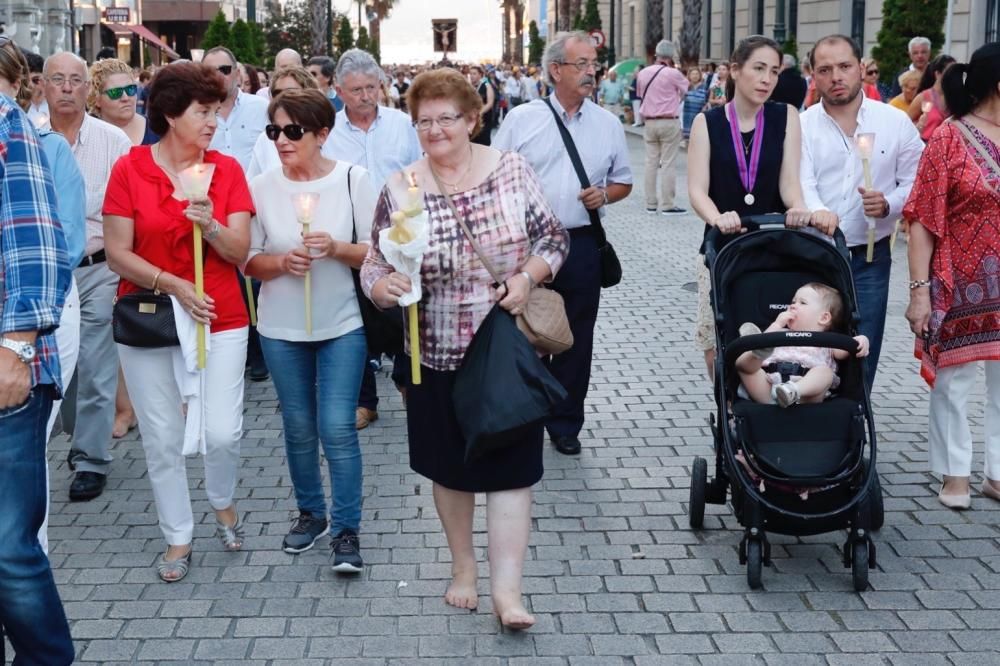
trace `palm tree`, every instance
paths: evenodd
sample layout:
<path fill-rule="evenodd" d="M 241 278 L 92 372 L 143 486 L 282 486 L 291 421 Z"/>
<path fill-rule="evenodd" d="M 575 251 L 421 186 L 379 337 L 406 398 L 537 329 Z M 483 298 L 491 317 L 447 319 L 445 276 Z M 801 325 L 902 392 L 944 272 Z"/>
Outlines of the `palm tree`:
<path fill-rule="evenodd" d="M 327 18 L 328 4 L 327 0 L 310 0 L 311 55 L 319 55 L 325 53 L 327 49 L 327 37 L 328 29 Z"/>
<path fill-rule="evenodd" d="M 558 24 L 555 31 L 566 31 L 570 29 L 572 19 L 571 8 L 571 4 L 572 0 L 556 0 L 558 3 Z"/>
<path fill-rule="evenodd" d="M 373 47 L 377 52 L 381 53 L 380 36 L 380 26 L 381 20 L 388 18 L 392 10 L 398 2 L 398 0 L 374 0 L 373 5 L 373 15 L 369 23 L 369 29 L 370 37 Z"/>
<path fill-rule="evenodd" d="M 683 0 L 683 17 L 680 38 L 680 60 L 686 66 L 698 63 L 702 38 L 702 0 Z"/>
<path fill-rule="evenodd" d="M 521 0 L 515 0 L 511 3 L 514 14 L 514 45 L 513 62 L 519 65 L 523 64 L 524 41 L 523 36 L 524 28 L 523 17 L 524 19 L 525 5 Z"/>
<path fill-rule="evenodd" d="M 646 0 L 645 50 L 647 54 L 653 54 L 657 43 L 664 38 L 663 31 L 663 23 L 664 5 L 663 0 Z"/>

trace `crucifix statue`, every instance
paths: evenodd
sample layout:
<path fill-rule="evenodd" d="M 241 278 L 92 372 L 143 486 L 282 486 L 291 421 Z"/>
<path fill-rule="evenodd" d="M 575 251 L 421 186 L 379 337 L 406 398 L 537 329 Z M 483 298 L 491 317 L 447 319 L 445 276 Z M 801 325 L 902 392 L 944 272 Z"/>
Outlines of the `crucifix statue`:
<path fill-rule="evenodd" d="M 440 19 L 436 20 L 432 20 L 432 27 L 434 34 L 434 51 L 439 52 L 443 52 L 446 59 L 449 52 L 453 52 L 457 50 L 456 40 L 457 24 L 457 19 Z"/>

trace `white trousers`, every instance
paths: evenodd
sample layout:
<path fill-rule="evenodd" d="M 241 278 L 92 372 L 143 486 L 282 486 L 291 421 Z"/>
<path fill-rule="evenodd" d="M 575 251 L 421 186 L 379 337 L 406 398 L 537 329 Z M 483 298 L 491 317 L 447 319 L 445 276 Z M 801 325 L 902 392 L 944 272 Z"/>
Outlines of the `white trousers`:
<path fill-rule="evenodd" d="M 180 393 L 174 377 L 172 355 L 179 352 L 179 348 L 145 349 L 118 345 L 119 358 L 136 414 L 161 529 L 169 545 L 184 545 L 192 542 L 194 525 L 185 458 L 182 454 L 185 426 Z M 243 424 L 244 377 L 248 331 L 246 327 L 212 334 L 205 372 L 206 453 L 204 462 L 206 494 L 213 509 L 220 510 L 231 507 L 236 486 Z"/>
<path fill-rule="evenodd" d="M 61 383 L 64 388 L 68 387 L 75 371 L 80 345 L 80 305 L 78 287 L 73 277 L 64 304 L 59 324 L 55 332 L 61 375 Z M 46 507 L 45 518 L 38 534 L 39 541 L 44 552 L 48 554 L 48 544 L 47 531 L 49 511 L 48 491 L 49 485 L 48 464 L 46 464 Z M 47 426 L 46 441 L 50 438 L 62 401 L 54 401 Z"/>
<path fill-rule="evenodd" d="M 977 376 L 978 363 L 974 362 L 939 369 L 930 397 L 928 446 L 932 471 L 939 474 L 960 477 L 971 477 L 973 445 L 967 410 L 968 399 Z M 1000 480 L 1000 361 L 985 361 L 986 394 L 985 417 L 985 475 L 992 480 Z"/>

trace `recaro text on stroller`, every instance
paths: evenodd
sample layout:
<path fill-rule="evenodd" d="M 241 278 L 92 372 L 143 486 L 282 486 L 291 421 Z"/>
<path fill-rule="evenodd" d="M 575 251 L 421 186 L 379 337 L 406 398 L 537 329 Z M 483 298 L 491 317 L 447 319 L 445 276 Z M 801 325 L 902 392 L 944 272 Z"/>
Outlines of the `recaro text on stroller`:
<path fill-rule="evenodd" d="M 854 588 L 859 591 L 867 588 L 869 567 L 875 567 L 875 547 L 868 532 L 881 527 L 883 516 L 881 489 L 875 469 L 876 447 L 874 423 L 861 360 L 853 355 L 858 346 L 852 337 L 840 333 L 778 332 L 739 337 L 740 324 L 751 321 L 764 329 L 787 306 L 796 290 L 807 282 L 822 282 L 840 291 L 852 336 L 860 319 L 851 276 L 849 254 L 841 231 L 836 231 L 833 243 L 815 233 L 785 228 L 782 214 L 743 219 L 747 233 L 725 236 L 713 229 L 706 242 L 706 259 L 711 275 L 712 303 L 716 332 L 715 398 L 717 407 L 712 424 L 715 450 L 715 478 L 708 482 L 706 459 L 693 460 L 689 510 L 690 527 L 702 527 L 706 502 L 725 505 L 727 487 L 731 489 L 733 512 L 745 531 L 739 547 L 740 564 L 746 564 L 749 587 L 761 587 L 762 566 L 771 564 L 767 532 L 803 536 L 848 529 L 843 551 L 843 566 L 852 568 Z M 852 353 L 839 367 L 840 384 L 836 394 L 819 404 L 800 404 L 788 409 L 739 398 L 737 392 L 740 382 L 734 361 L 745 351 L 778 346 L 808 346 L 843 349 Z M 813 489 L 803 497 L 798 491 L 804 487 Z"/>

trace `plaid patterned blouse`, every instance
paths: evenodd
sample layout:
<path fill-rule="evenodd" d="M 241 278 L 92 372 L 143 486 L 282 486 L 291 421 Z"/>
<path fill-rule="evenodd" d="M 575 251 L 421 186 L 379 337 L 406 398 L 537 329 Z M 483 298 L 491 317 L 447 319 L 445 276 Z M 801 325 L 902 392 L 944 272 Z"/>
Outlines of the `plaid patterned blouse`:
<path fill-rule="evenodd" d="M 38 138 L 27 117 L 8 97 L 0 95 L 0 224 L 0 334 L 21 331 L 38 331 L 36 346 L 37 355 L 32 364 L 32 385 L 53 384 L 61 388 L 59 360 L 54 335 L 71 278 L 65 238 L 56 214 L 56 197 L 50 170 L 39 146 Z"/>
<path fill-rule="evenodd" d="M 423 298 L 419 305 L 421 363 L 434 370 L 449 371 L 458 369 L 475 332 L 493 305 L 493 280 L 452 214 L 443 195 L 424 193 L 424 205 L 428 213 L 430 229 L 429 247 L 423 258 L 421 270 Z M 555 217 L 543 194 L 537 177 L 525 159 L 517 153 L 505 152 L 490 176 L 477 187 L 452 196 L 455 206 L 499 274 L 513 277 L 529 257 L 536 256 L 546 261 L 555 275 L 569 253 L 569 234 Z M 378 232 L 390 225 L 390 214 L 395 207 L 388 189 L 384 188 L 377 204 L 372 231 L 372 244 L 361 270 L 362 289 L 369 297 L 374 283 L 394 271 L 380 252 Z"/>

